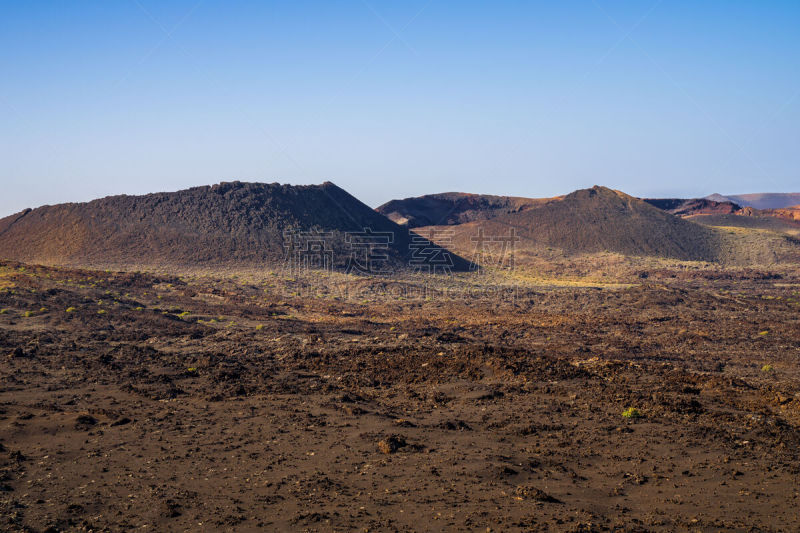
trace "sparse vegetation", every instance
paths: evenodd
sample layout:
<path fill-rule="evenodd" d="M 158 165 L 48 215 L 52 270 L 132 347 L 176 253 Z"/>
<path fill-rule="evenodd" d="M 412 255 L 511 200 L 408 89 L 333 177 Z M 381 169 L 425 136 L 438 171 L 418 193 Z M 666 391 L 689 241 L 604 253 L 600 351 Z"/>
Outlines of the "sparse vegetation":
<path fill-rule="evenodd" d="M 118 498 L 121 507 L 90 521 L 92 526 L 121 529 L 124 510 L 147 512 L 152 498 L 169 493 L 183 510 L 169 522 L 160 514 L 154 527 L 192 528 L 197 514 L 212 524 L 243 513 L 242 529 L 257 527 L 241 509 L 259 497 L 257 513 L 279 513 L 283 507 L 318 513 L 331 523 L 316 525 L 299 513 L 290 525 L 348 530 L 363 524 L 413 529 L 408 506 L 435 504 L 444 529 L 531 529 L 526 515 L 542 523 L 566 515 L 595 520 L 585 509 L 622 509 L 643 528 L 688 524 L 700 504 L 708 511 L 698 529 L 723 516 L 734 527 L 766 522 L 758 518 L 790 506 L 800 452 L 791 445 L 796 387 L 792 385 L 796 308 L 771 296 L 800 287 L 800 275 L 785 268 L 776 279 L 768 268 L 743 270 L 699 263 L 608 255 L 563 256 L 557 251 L 511 270 L 436 277 L 415 274 L 391 279 L 302 272 L 288 285 L 272 273 L 208 273 L 168 288 L 176 274 L 134 276 L 122 272 L 94 287 L 62 284 L 66 272 L 84 282 L 77 269 L 34 277 L 14 273 L 18 295 L 0 291 L 0 305 L 10 307 L 12 316 L 1 318 L 0 357 L 3 373 L 17 380 L 6 392 L 3 415 L 12 426 L 23 411 L 35 411 L 3 444 L 11 450 L 31 450 L 24 478 L 3 480 L 26 507 L 22 521 L 44 530 L 63 509 L 82 524 L 99 515 L 94 504 L 127 471 L 122 494 L 146 494 L 148 498 Z M 84 410 L 98 418 L 91 435 L 55 439 L 65 455 L 53 453 L 41 435 Z M 225 485 L 214 502 L 220 513 L 205 513 L 183 492 L 190 484 L 174 472 L 195 474 Z M 743 487 L 757 487 L 765 496 L 743 497 L 723 511 L 713 508 L 718 495 L 703 493 L 710 481 L 735 479 L 737 470 L 744 476 L 722 490 L 735 499 Z M 67 473 L 85 469 L 91 510 L 66 509 L 77 497 L 73 480 L 54 475 L 47 483 L 32 484 L 60 468 Z M 17 320 L 24 309 L 60 309 L 71 300 L 78 315 Z M 680 522 L 652 522 L 664 501 L 660 492 L 686 500 L 686 505 L 668 504 Z M 485 502 L 487 514 L 451 512 L 437 501 Z M 410 442 L 383 455 L 373 443 L 400 430 Z M 340 512 L 351 499 L 369 510 L 368 524 Z M 779 431 L 741 431 L 768 418 Z M 129 444 L 149 433 L 163 440 L 141 448 Z M 110 313 L 124 292 L 123 308 L 147 313 Z M 618 520 L 596 514 L 601 529 Z M 264 277 L 280 288 L 262 294 Z M 401 492 L 424 476 L 420 491 Z M 666 456 L 673 467 L 651 468 Z M 514 287 L 514 297 L 506 299 L 500 287 Z M 323 474 L 323 465 L 333 457 L 337 465 Z M 350 485 L 365 489 L 338 497 Z M 40 497 L 55 506 L 32 504 Z M 279 530 L 284 521 L 264 525 Z M 156 510 L 171 517 L 170 507 Z M 571 521 L 560 526 L 582 529 Z"/>

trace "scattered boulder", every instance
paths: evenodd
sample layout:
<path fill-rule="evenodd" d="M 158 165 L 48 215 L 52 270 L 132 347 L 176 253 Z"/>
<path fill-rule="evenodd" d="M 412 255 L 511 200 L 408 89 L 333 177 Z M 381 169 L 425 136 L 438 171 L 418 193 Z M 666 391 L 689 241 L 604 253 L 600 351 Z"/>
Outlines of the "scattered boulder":
<path fill-rule="evenodd" d="M 166 518 L 173 518 L 181 516 L 181 508 L 178 503 L 171 499 L 168 499 L 161 504 L 161 515 Z"/>
<path fill-rule="evenodd" d="M 17 463 L 21 463 L 27 460 L 27 458 L 22 452 L 18 450 L 14 450 L 9 453 L 9 459 L 13 462 Z"/>
<path fill-rule="evenodd" d="M 447 420 L 439 424 L 439 428 L 452 431 L 469 431 L 473 429 L 466 423 L 462 420 Z"/>
<path fill-rule="evenodd" d="M 516 496 L 522 499 L 530 500 L 548 503 L 562 503 L 561 501 L 538 488 L 528 485 L 519 485 L 515 490 Z"/>
<path fill-rule="evenodd" d="M 88 414 L 80 414 L 76 419 L 75 429 L 80 430 L 88 430 L 95 426 L 98 422 L 98 420 L 92 416 Z"/>
<path fill-rule="evenodd" d="M 19 358 L 23 358 L 27 357 L 27 355 L 25 351 L 20 347 L 16 347 L 9 355 L 9 358 L 14 359 Z"/>
<path fill-rule="evenodd" d="M 378 442 L 377 446 L 380 452 L 386 454 L 390 454 L 394 453 L 408 444 L 404 437 L 400 435 L 394 434 L 386 437 Z"/>

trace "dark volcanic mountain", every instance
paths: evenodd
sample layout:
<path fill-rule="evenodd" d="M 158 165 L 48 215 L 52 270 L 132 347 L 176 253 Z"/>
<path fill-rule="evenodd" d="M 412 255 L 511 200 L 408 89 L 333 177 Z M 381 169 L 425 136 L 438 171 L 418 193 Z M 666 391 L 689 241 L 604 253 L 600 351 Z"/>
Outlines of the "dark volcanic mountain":
<path fill-rule="evenodd" d="M 390 201 L 378 207 L 377 211 L 399 224 L 411 228 L 436 225 L 451 225 L 480 220 L 487 220 L 505 214 L 520 212 L 545 203 L 551 199 L 537 199 L 518 197 L 485 195 L 454 192 L 450 192 Z"/>
<path fill-rule="evenodd" d="M 444 251 L 435 247 L 415 252 L 432 245 L 389 220 L 330 182 L 308 186 L 233 182 L 166 193 L 158 193 L 139 196 L 113 196 L 88 202 L 39 207 L 0 220 L 0 258 L 43 264 L 153 266 L 178 265 L 241 265 L 254 266 L 286 261 L 288 242 L 294 242 L 290 258 L 317 266 L 327 262 L 337 268 L 344 268 L 351 258 L 364 259 L 364 243 L 376 246 L 378 256 L 387 255 L 392 267 L 407 265 L 414 255 L 413 266 L 423 268 L 425 258 L 437 258 L 440 264 Z M 393 235 L 391 244 L 383 237 L 352 236 L 348 232 L 362 232 L 364 228 Z M 467 269 L 469 263 L 454 255 L 450 255 L 453 270 Z"/>
<path fill-rule="evenodd" d="M 445 228 L 453 232 L 451 240 L 461 253 L 467 253 L 475 237 L 482 230 L 485 236 L 507 236 L 512 228 L 520 239 L 518 248 L 552 247 L 578 253 L 611 251 L 628 255 L 665 257 L 688 260 L 714 260 L 718 258 L 719 238 L 713 229 L 682 219 L 637 198 L 603 187 L 596 186 L 590 189 L 576 191 L 559 200 L 555 200 L 515 213 L 500 215 L 488 220 L 472 222 Z M 428 235 L 423 227 L 419 232 Z"/>
<path fill-rule="evenodd" d="M 411 228 L 429 226 L 455 225 L 474 221 L 487 220 L 540 207 L 550 202 L 562 200 L 563 196 L 552 198 L 529 198 L 449 192 L 390 201 L 378 207 L 377 211 L 399 224 Z M 642 199 L 647 203 L 677 216 L 689 216 L 701 214 L 730 214 L 739 211 L 742 207 L 730 201 L 716 201 L 704 198 L 700 199 L 687 199 L 670 198 L 666 199 Z"/>

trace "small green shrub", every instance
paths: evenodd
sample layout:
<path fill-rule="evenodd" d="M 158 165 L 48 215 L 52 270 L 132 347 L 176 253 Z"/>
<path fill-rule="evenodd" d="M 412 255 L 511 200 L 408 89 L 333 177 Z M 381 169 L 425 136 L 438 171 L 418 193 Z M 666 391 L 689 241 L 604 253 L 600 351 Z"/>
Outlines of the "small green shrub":
<path fill-rule="evenodd" d="M 262 324 L 258 324 L 255 329 L 258 330 L 259 330 L 263 329 L 264 325 Z"/>
<path fill-rule="evenodd" d="M 106 314 L 107 311 L 103 309 L 101 309 L 97 311 L 97 313 L 103 315 L 101 314 Z"/>
<path fill-rule="evenodd" d="M 9 310 L 4 308 L 5 309 L 0 309 L 0 314 L 7 314 Z"/>
<path fill-rule="evenodd" d="M 629 407 L 623 411 L 622 416 L 629 419 L 640 418 L 642 415 L 640 411 L 636 408 L 633 407 Z"/>
<path fill-rule="evenodd" d="M 74 307 L 69 307 L 66 309 L 66 313 L 72 313 L 76 311 L 77 309 Z"/>
<path fill-rule="evenodd" d="M 31 317 L 33 314 L 33 312 L 31 311 L 25 311 L 24 314 L 25 317 Z"/>
<path fill-rule="evenodd" d="M 766 364 L 762 366 L 761 371 L 764 372 L 769 372 L 773 371 L 773 366 L 770 364 Z"/>

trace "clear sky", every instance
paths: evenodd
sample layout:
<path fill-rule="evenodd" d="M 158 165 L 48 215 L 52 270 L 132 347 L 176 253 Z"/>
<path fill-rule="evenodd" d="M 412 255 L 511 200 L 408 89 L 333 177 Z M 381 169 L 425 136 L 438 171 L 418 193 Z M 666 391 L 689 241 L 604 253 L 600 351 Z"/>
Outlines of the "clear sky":
<path fill-rule="evenodd" d="M 111 194 L 165 191 L 235 179 L 300 184 L 333 181 L 373 207 L 394 198 L 448 191 L 547 197 L 600 183 L 639 196 L 702 196 L 712 193 L 800 191 L 800 1 L 715 0 L 555 1 L 336 0 L 314 1 L 25 1 L 0 1 L 0 216 L 46 203 L 87 200 Z"/>

